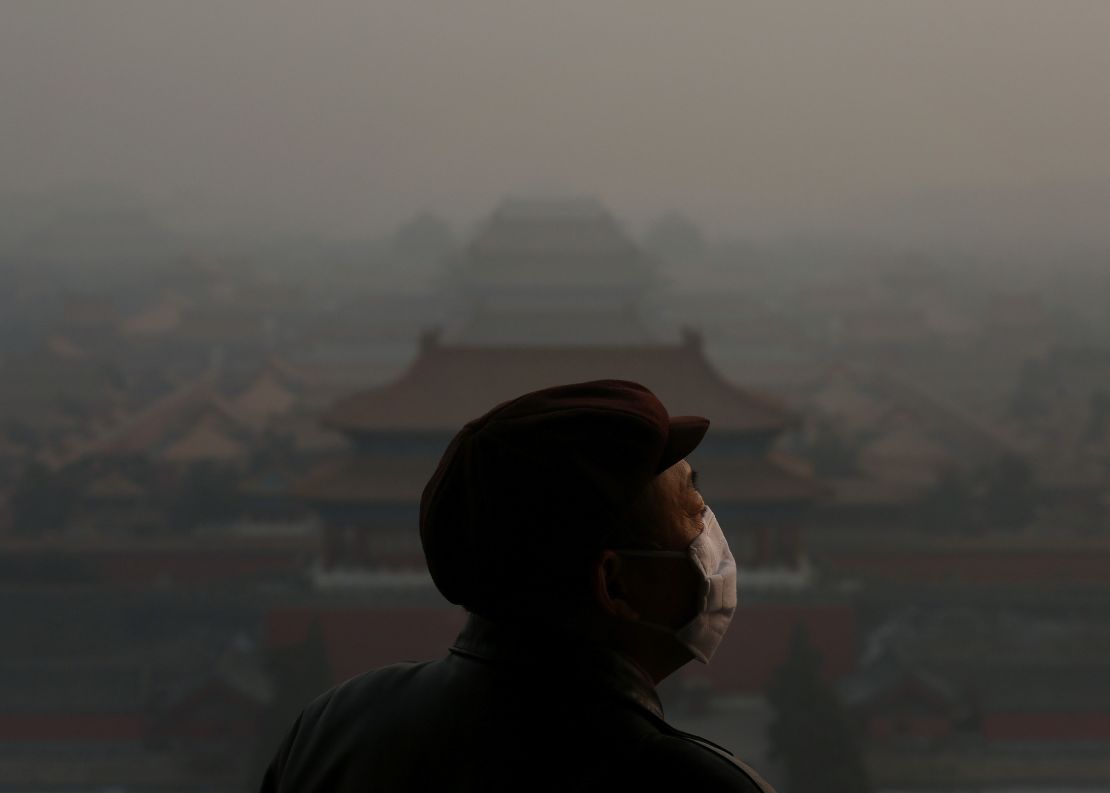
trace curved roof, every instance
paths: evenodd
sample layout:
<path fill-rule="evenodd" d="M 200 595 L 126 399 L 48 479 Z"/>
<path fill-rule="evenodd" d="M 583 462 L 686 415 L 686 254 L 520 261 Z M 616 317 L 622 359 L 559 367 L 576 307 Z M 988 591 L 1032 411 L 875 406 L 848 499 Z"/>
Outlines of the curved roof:
<path fill-rule="evenodd" d="M 755 434 L 776 433 L 795 425 L 799 418 L 779 400 L 735 386 L 724 379 L 704 357 L 699 335 L 687 332 L 685 342 L 675 345 L 644 345 L 579 347 L 503 347 L 439 344 L 438 335 L 425 336 L 416 360 L 397 381 L 338 401 L 324 416 L 325 425 L 352 435 L 402 431 L 455 431 L 501 402 L 531 391 L 564 383 L 613 378 L 637 381 L 656 393 L 672 415 L 702 415 L 711 419 L 713 430 Z"/>
<path fill-rule="evenodd" d="M 511 199 L 502 203 L 484 223 L 464 250 L 456 266 L 456 275 L 466 288 L 480 292 L 509 290 L 533 293 L 553 288 L 614 289 L 635 294 L 654 283 L 655 273 L 641 252 L 612 215 L 595 199 Z"/>
<path fill-rule="evenodd" d="M 809 466 L 798 458 L 777 451 L 760 457 L 698 457 L 695 464 L 699 477 L 699 489 L 711 504 L 728 503 L 744 505 L 795 504 L 826 500 L 832 495 L 828 487 L 816 478 Z"/>

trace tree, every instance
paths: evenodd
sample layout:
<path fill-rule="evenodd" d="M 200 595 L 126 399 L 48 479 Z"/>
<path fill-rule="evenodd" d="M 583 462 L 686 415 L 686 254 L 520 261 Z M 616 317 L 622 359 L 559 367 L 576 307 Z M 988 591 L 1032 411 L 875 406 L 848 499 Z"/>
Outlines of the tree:
<path fill-rule="evenodd" d="M 975 488 L 966 475 L 958 468 L 952 466 L 943 469 L 935 482 L 922 496 L 917 505 L 916 513 L 924 528 L 931 531 L 946 532 L 965 532 L 980 524 L 980 504 L 976 496 Z"/>
<path fill-rule="evenodd" d="M 9 440 L 24 447 L 33 448 L 44 443 L 39 433 L 30 425 L 19 419 L 12 418 L 7 420 L 0 431 L 0 437 L 6 435 Z"/>
<path fill-rule="evenodd" d="M 192 529 L 202 525 L 221 523 L 234 517 L 240 508 L 240 498 L 236 491 L 237 473 L 233 468 L 209 462 L 200 462 L 189 467 L 182 479 L 173 511 L 172 519 L 175 526 L 181 529 Z"/>
<path fill-rule="evenodd" d="M 17 484 L 10 500 L 15 533 L 34 535 L 64 527 L 77 500 L 77 490 L 64 472 L 55 472 L 40 463 L 34 462 L 27 466 Z"/>
<path fill-rule="evenodd" d="M 1039 497 L 1030 466 L 1021 458 L 1014 455 L 1006 455 L 987 466 L 980 473 L 979 505 L 984 523 L 1007 529 L 1015 530 L 1023 528 L 1031 522 L 1036 515 Z"/>
<path fill-rule="evenodd" d="M 304 707 L 334 684 L 333 675 L 327 655 L 327 646 L 322 627 L 318 618 L 310 623 L 306 637 L 302 642 L 284 647 L 272 648 L 268 653 L 267 665 L 273 688 L 273 696 L 262 714 L 249 788 L 256 791 L 267 768 L 281 742 Z"/>
<path fill-rule="evenodd" d="M 802 625 L 797 624 L 792 634 L 789 658 L 775 671 L 766 695 L 775 712 L 767 733 L 771 759 L 782 764 L 786 781 L 786 793 L 870 793 L 872 788 L 854 732 L 836 690 L 821 674 L 822 659 Z"/>

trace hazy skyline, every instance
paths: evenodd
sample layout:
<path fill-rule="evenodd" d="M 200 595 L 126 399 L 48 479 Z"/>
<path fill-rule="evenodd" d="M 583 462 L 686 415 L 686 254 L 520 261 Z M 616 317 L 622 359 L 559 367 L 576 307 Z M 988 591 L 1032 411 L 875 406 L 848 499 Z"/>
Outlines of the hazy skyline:
<path fill-rule="evenodd" d="M 314 229 L 341 235 L 379 233 L 425 207 L 465 224 L 508 193 L 593 193 L 635 224 L 677 206 L 717 233 L 770 233 L 799 228 L 848 228 L 886 235 L 947 233 L 1105 243 L 1110 191 L 1110 46 L 1110 2 L 847 2 L 802 4 L 626 0 L 424 3 L 384 0 L 371 3 L 64 1 L 33 0 L 0 6 L 0 92 L 5 106 L 0 151 L 0 192 L 23 194 L 57 193 L 85 183 L 119 185 L 188 228 Z"/>

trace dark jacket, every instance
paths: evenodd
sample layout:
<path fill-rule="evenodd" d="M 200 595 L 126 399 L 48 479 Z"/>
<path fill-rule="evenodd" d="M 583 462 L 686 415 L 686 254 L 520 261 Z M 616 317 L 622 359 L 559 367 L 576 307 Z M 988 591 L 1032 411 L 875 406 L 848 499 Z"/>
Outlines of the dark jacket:
<path fill-rule="evenodd" d="M 439 661 L 397 664 L 360 675 L 321 696 L 305 708 L 280 747 L 265 776 L 262 793 L 341 793 L 345 791 L 576 791 L 653 790 L 772 791 L 768 785 L 724 749 L 665 723 L 656 692 L 642 672 L 623 656 L 561 636 L 518 630 L 472 615 L 447 656 Z"/>

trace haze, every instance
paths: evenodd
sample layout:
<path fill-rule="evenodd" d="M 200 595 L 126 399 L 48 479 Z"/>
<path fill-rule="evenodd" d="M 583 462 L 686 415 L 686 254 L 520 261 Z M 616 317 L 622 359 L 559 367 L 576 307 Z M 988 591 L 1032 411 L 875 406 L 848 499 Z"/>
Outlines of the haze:
<path fill-rule="evenodd" d="M 0 140 L 0 191 L 50 202 L 110 189 L 152 207 L 174 228 L 209 233 L 233 228 L 310 230 L 337 235 L 377 234 L 425 207 L 463 224 L 481 215 L 505 193 L 596 194 L 636 224 L 676 206 L 719 234 L 778 233 L 802 229 L 845 230 L 874 236 L 1102 246 L 1107 240 L 1105 209 L 1110 203 L 1109 3 L 1101 2 L 848 2 L 800 4 L 723 2 L 615 1 L 416 3 L 398 0 L 357 3 L 240 2 L 236 3 L 50 2 L 6 2 L 0 12 L 0 91 L 4 104 L 4 133 Z"/>

